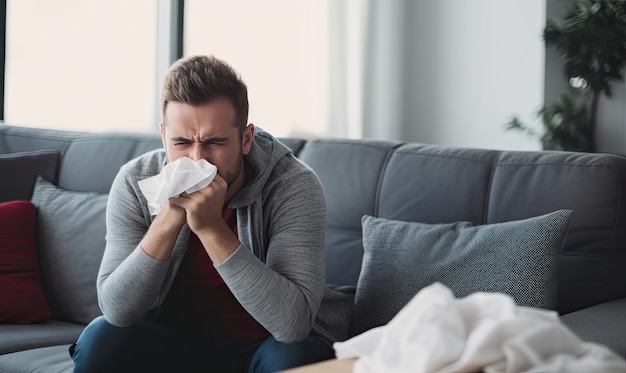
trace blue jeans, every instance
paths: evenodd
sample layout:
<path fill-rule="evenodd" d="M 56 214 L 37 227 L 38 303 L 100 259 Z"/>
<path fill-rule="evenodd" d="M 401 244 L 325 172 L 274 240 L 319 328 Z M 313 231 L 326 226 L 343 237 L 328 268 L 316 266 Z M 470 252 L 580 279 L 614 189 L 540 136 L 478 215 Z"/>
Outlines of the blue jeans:
<path fill-rule="evenodd" d="M 218 373 L 273 372 L 332 358 L 335 356 L 332 346 L 318 337 L 311 334 L 300 343 L 290 344 L 278 342 L 271 336 L 264 340 L 249 341 L 243 340 L 209 340 L 205 338 L 184 336 L 169 328 L 154 322 L 142 321 L 134 326 L 122 328 L 111 325 L 102 316 L 97 318 L 88 325 L 70 351 L 75 364 L 74 372 L 134 372 L 214 372 Z"/>

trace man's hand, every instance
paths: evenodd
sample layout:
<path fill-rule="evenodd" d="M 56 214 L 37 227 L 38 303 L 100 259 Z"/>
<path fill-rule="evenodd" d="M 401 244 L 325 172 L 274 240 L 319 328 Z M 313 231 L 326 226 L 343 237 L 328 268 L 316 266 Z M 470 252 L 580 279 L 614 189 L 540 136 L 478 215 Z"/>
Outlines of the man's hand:
<path fill-rule="evenodd" d="M 224 206 L 226 193 L 228 186 L 225 180 L 217 173 L 214 179 L 206 188 L 190 194 L 186 193 L 182 193 L 179 198 L 173 198 L 169 200 L 169 204 L 183 209 L 186 213 L 186 221 L 190 229 L 198 235 L 202 232 L 208 229 L 212 229 L 216 225 L 224 222 L 222 212 Z"/>
<path fill-rule="evenodd" d="M 168 200 L 165 204 L 161 212 L 158 214 L 140 243 L 141 248 L 149 255 L 160 260 L 168 260 L 172 252 L 173 246 L 180 231 L 185 222 L 186 216 L 185 209 L 172 205 Z"/>
<path fill-rule="evenodd" d="M 236 250 L 240 243 L 238 239 L 224 220 L 222 213 L 224 206 L 228 184 L 218 173 L 212 181 L 205 189 L 189 194 L 183 192 L 179 198 L 170 199 L 169 202 L 172 206 L 180 208 L 185 211 L 186 221 L 189 227 L 200 239 L 207 252 L 214 264 L 218 264 L 225 260 Z"/>

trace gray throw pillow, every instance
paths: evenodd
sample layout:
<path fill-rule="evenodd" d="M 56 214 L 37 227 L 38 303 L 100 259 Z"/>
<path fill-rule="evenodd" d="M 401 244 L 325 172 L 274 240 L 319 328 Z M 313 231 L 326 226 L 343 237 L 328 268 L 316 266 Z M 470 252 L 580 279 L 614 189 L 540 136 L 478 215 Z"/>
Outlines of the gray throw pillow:
<path fill-rule="evenodd" d="M 351 324 L 351 335 L 359 334 L 374 327 L 386 324 L 421 289 L 435 282 L 439 282 L 450 288 L 457 297 L 463 297 L 475 292 L 500 292 L 512 296 L 518 305 L 555 309 L 558 284 L 558 258 L 562 250 L 572 214 L 572 210 L 560 210 L 549 214 L 523 220 L 475 226 L 468 222 L 460 222 L 448 224 L 428 224 L 393 220 L 368 216 L 362 218 L 364 254 L 360 276 L 358 280 Z"/>
<path fill-rule="evenodd" d="M 96 279 L 105 246 L 105 212 L 108 195 L 104 194 L 71 191 L 62 189 L 40 177 L 36 181 L 31 201 L 37 208 L 38 251 L 42 284 L 54 318 L 86 324 L 101 313 L 97 302 Z"/>
<path fill-rule="evenodd" d="M 59 157 L 58 151 L 52 150 L 44 150 L 42 151 L 35 151 L 0 154 L 0 174 L 3 180 L 0 184 L 0 202 L 15 200 L 30 200 L 37 175 L 42 175 L 49 180 L 56 181 L 57 168 Z"/>

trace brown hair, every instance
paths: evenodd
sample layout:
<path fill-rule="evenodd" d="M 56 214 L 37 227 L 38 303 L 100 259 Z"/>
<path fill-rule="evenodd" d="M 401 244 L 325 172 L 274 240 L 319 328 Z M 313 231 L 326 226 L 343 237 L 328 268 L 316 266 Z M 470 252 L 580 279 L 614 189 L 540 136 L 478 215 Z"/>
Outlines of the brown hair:
<path fill-rule="evenodd" d="M 180 59 L 171 66 L 164 79 L 161 97 L 161 110 L 164 121 L 168 102 L 180 102 L 192 105 L 201 105 L 219 97 L 225 97 L 232 103 L 236 114 L 235 124 L 243 131 L 247 125 L 249 107 L 247 95 L 247 87 L 233 68 L 225 62 L 213 56 L 198 55 Z"/>

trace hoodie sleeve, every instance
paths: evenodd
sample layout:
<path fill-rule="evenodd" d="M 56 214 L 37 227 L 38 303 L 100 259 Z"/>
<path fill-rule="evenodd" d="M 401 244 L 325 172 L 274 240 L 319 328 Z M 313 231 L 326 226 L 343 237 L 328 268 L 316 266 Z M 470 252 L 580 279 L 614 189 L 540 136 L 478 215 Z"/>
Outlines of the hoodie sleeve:
<path fill-rule="evenodd" d="M 326 207 L 322 188 L 318 178 L 309 168 L 294 160 L 295 170 L 281 170 L 280 165 L 274 170 L 275 176 L 266 185 L 258 201 L 249 209 L 254 210 L 262 206 L 262 215 L 253 211 L 248 213 L 254 223 L 250 229 L 255 230 L 262 228 L 265 232 L 253 232 L 253 234 L 265 236 L 265 264 L 253 254 L 257 250 L 242 245 L 225 261 L 215 267 L 235 296 L 247 311 L 279 341 L 292 344 L 303 340 L 311 331 L 320 305 L 325 285 L 323 246 L 325 229 Z"/>
<path fill-rule="evenodd" d="M 142 319 L 146 313 L 157 306 L 170 263 L 170 261 L 162 261 L 152 258 L 144 252 L 139 243 L 147 231 L 150 217 L 145 215 L 147 211 L 141 204 L 138 189 L 134 182 L 134 171 L 127 165 L 120 170 L 112 185 L 107 206 L 106 221 L 107 226 L 106 245 L 97 280 L 98 302 L 104 316 L 111 324 L 122 327 L 131 325 Z"/>

